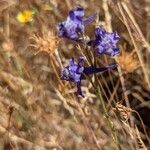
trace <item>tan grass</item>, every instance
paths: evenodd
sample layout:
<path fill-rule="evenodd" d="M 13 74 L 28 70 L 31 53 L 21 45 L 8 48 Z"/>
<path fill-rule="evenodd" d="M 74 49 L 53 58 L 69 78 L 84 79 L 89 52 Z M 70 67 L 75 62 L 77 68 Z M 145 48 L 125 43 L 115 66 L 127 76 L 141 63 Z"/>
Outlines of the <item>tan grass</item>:
<path fill-rule="evenodd" d="M 149 129 L 136 109 L 145 107 L 149 108 L 148 98 L 150 97 L 148 85 L 144 84 L 149 82 L 149 57 L 150 47 L 148 41 L 150 38 L 148 32 L 144 33 L 136 13 L 141 17 L 135 9 L 132 3 L 139 7 L 140 1 L 116 1 L 115 6 L 111 4 L 115 1 L 99 0 L 79 1 L 71 0 L 60 1 L 60 0 L 46 2 L 33 0 L 28 1 L 2 0 L 0 2 L 0 90 L 0 149 L 31 150 L 33 149 L 40 150 L 58 149 L 63 150 L 115 150 L 116 147 L 111 136 L 112 132 L 108 126 L 107 121 L 109 116 L 111 119 L 110 126 L 117 131 L 118 140 L 122 150 L 131 149 L 141 149 L 146 150 L 149 140 L 148 133 Z M 60 80 L 60 74 L 63 67 L 71 56 L 77 57 L 82 54 L 87 58 L 86 65 L 90 65 L 94 60 L 93 56 L 90 49 L 86 51 L 83 45 L 79 46 L 74 42 L 67 40 L 60 40 L 57 36 L 55 27 L 58 22 L 66 19 L 69 9 L 78 5 L 82 5 L 86 10 L 86 15 L 98 12 L 96 24 L 104 26 L 108 31 L 118 30 L 121 40 L 119 47 L 123 49 L 121 54 L 115 60 L 119 65 L 118 71 L 109 71 L 109 73 L 98 75 L 98 84 L 94 77 L 89 78 L 97 85 L 93 85 L 87 80 L 83 81 L 82 86 L 85 97 L 78 97 L 74 94 L 76 87 L 74 84 Z M 16 14 L 25 9 L 32 9 L 36 12 L 32 23 L 19 24 L 16 19 Z M 100 93 L 106 104 L 107 115 L 104 117 L 101 106 L 95 91 L 95 86 L 99 86 L 101 89 Z M 97 66 L 104 66 L 113 63 L 114 60 L 97 56 Z M 94 27 L 92 23 L 86 30 L 91 38 L 93 35 Z M 137 10 L 147 12 L 149 7 L 143 4 Z M 52 7 L 49 11 L 45 11 L 42 6 L 46 3 Z M 132 126 L 128 122 L 129 118 L 134 118 Z M 122 48 L 121 43 L 128 45 Z M 138 78 L 133 80 L 132 75 L 134 75 Z M 144 48 L 147 53 L 141 53 Z M 133 114 L 138 114 L 136 120 Z M 138 80 L 143 79 L 142 74 L 144 74 L 144 80 Z M 148 26 L 149 21 L 145 20 Z M 124 104 L 125 97 L 127 104 Z M 131 105 L 133 109 L 127 107 Z M 143 132 L 139 129 L 142 128 Z"/>

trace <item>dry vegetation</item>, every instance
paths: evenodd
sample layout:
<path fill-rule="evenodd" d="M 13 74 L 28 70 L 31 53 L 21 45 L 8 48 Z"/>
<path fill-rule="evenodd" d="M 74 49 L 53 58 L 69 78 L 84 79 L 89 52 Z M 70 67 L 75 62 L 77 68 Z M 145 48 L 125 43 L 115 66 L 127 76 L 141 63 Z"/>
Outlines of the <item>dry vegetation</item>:
<path fill-rule="evenodd" d="M 99 77 L 99 84 L 102 96 L 105 101 L 108 112 L 111 117 L 115 127 L 119 145 L 122 150 L 150 150 L 150 53 L 150 0 L 52 0 L 0 0 L 0 150 L 96 150 L 117 150 L 116 145 L 111 135 L 112 133 L 107 122 L 107 118 L 103 116 L 102 108 L 94 89 L 88 80 L 83 83 L 84 98 L 78 97 L 74 94 L 76 87 L 68 82 L 62 81 L 59 79 L 62 67 L 65 66 L 68 60 L 72 56 L 78 56 L 85 52 L 77 46 L 77 44 L 71 41 L 57 38 L 56 24 L 66 18 L 67 14 L 70 9 L 79 5 L 84 7 L 87 15 L 96 12 L 99 14 L 95 22 L 85 29 L 92 38 L 95 25 L 102 25 L 109 31 L 117 31 L 121 38 L 119 45 L 121 52 L 120 56 L 112 59 L 102 56 L 99 57 L 98 61 L 99 65 L 107 65 L 115 61 L 119 64 L 118 69 L 100 74 Z M 17 21 L 16 17 L 18 13 L 25 10 L 34 10 L 33 22 L 27 23 L 21 23 Z"/>

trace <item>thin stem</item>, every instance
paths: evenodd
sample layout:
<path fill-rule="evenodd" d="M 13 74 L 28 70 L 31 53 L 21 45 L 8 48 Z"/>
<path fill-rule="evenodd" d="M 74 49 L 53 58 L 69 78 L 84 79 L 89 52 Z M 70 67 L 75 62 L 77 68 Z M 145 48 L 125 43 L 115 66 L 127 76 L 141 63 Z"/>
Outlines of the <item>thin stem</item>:
<path fill-rule="evenodd" d="M 87 77 L 93 86 L 96 92 L 96 94 L 98 98 L 100 101 L 104 115 L 105 118 L 107 119 L 108 125 L 110 128 L 112 132 L 112 134 L 113 140 L 116 145 L 118 150 L 121 150 L 121 147 L 118 141 L 118 136 L 117 138 L 116 130 L 114 124 L 111 119 L 111 117 L 110 117 L 105 105 L 105 103 L 102 97 L 100 90 L 100 86 L 95 86 L 95 85 L 91 79 L 91 78 L 87 76 Z M 97 76 L 95 74 L 96 82 L 97 83 L 99 83 L 98 80 Z"/>
<path fill-rule="evenodd" d="M 108 123 L 109 126 L 112 132 L 112 136 L 114 141 L 116 145 L 118 150 L 121 150 L 121 146 L 120 146 L 116 132 L 117 132 L 114 125 L 113 120 L 112 122 L 111 117 L 108 112 L 106 108 L 106 107 L 105 103 L 101 94 L 100 87 L 101 86 L 98 86 L 97 91 L 97 97 L 99 98 L 100 102 L 101 103 L 105 118 L 107 119 Z M 99 83 L 97 76 L 98 75 L 95 75 L 96 79 L 96 82 Z"/>

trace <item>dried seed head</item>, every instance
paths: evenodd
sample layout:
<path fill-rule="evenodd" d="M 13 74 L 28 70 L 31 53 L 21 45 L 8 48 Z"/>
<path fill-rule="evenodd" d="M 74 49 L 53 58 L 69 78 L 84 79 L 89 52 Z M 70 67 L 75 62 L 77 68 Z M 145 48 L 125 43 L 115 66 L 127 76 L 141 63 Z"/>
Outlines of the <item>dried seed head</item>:
<path fill-rule="evenodd" d="M 125 73 L 130 73 L 137 69 L 140 65 L 139 66 L 139 62 L 135 56 L 136 56 L 135 53 L 134 49 L 133 52 L 129 53 L 129 52 L 122 51 L 121 55 L 119 55 L 116 59 L 117 63 L 119 64 L 121 68 L 124 72 Z"/>
<path fill-rule="evenodd" d="M 116 112 L 117 113 L 118 113 L 121 120 L 122 121 L 126 122 L 129 118 L 130 114 L 131 114 L 132 110 L 131 108 L 128 108 L 119 103 L 116 103 L 116 105 L 114 109 Z"/>
<path fill-rule="evenodd" d="M 49 55 L 53 54 L 58 47 L 59 41 L 58 37 L 57 37 L 52 33 L 54 32 L 47 32 L 49 33 L 45 33 L 42 37 L 37 35 L 33 35 L 30 39 L 32 39 L 34 43 L 35 44 L 30 44 L 30 46 L 31 46 L 38 50 L 35 54 L 35 55 L 39 53 L 40 52 L 45 52 L 49 54 Z"/>

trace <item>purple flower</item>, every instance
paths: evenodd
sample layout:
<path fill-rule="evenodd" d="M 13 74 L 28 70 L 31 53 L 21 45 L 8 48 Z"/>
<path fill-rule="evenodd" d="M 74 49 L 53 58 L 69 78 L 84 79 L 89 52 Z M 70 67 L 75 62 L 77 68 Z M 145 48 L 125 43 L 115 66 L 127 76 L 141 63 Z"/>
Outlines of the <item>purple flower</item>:
<path fill-rule="evenodd" d="M 119 52 L 119 48 L 117 48 L 117 44 L 120 38 L 118 34 L 116 33 L 118 32 L 114 32 L 110 33 L 106 31 L 101 27 L 96 27 L 96 33 L 95 31 L 96 37 L 96 39 L 92 41 L 91 41 L 87 44 L 94 46 L 94 48 L 98 54 L 105 54 L 111 56 L 117 56 L 115 55 L 119 54 L 120 50 Z"/>
<path fill-rule="evenodd" d="M 78 8 L 69 11 L 69 15 L 65 21 L 59 23 L 57 27 L 58 31 L 59 38 L 60 37 L 62 37 L 70 39 L 77 41 L 81 40 L 80 39 L 80 34 L 81 36 L 84 32 L 84 29 L 85 25 L 86 25 L 92 22 L 96 16 L 96 14 L 93 15 L 86 19 L 83 19 L 84 15 L 84 9 L 81 7 L 76 7 Z"/>
<path fill-rule="evenodd" d="M 82 63 L 84 60 L 84 58 L 83 57 L 79 57 L 78 63 L 77 65 L 74 61 L 74 58 L 71 58 L 69 62 L 69 65 L 67 67 L 66 66 L 62 72 L 61 80 L 62 78 L 62 80 L 66 80 L 71 81 L 76 83 L 80 81 L 81 79 L 81 75 L 83 74 L 84 68 L 82 64 Z"/>
<path fill-rule="evenodd" d="M 77 84 L 77 94 L 81 95 L 82 97 L 83 95 L 81 88 L 81 80 L 85 79 L 86 74 L 87 75 L 90 75 L 96 73 L 102 72 L 108 70 L 113 69 L 118 66 L 116 64 L 109 66 L 99 68 L 93 67 L 84 67 L 83 63 L 85 59 L 84 57 L 79 57 L 78 62 L 79 63 L 75 63 L 74 60 L 74 58 L 71 58 L 69 62 L 69 65 L 63 69 L 61 76 L 61 79 L 64 80 L 71 81 Z"/>

